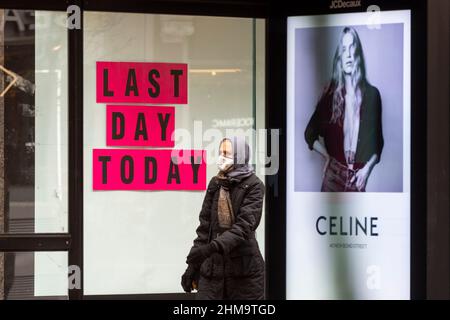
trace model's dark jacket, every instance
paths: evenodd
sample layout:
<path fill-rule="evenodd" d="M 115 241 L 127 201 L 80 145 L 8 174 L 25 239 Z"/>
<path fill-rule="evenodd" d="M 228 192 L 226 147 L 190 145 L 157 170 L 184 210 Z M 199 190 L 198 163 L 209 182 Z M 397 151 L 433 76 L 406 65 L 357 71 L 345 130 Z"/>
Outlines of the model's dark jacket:
<path fill-rule="evenodd" d="M 231 185 L 230 190 L 231 201 L 235 218 L 235 222 L 231 228 L 225 231 L 218 229 L 217 214 L 219 191 L 219 184 L 216 177 L 212 178 L 208 186 L 200 214 L 200 224 L 196 231 L 198 236 L 194 241 L 194 246 L 199 246 L 210 243 L 213 239 L 220 248 L 219 252 L 215 253 L 204 261 L 200 266 L 196 266 L 199 275 L 197 299 L 264 299 L 264 262 L 255 237 L 255 232 L 261 220 L 264 195 L 265 190 L 263 182 L 254 174 Z"/>
<path fill-rule="evenodd" d="M 355 169 L 361 168 L 368 162 L 372 155 L 377 154 L 377 163 L 379 163 L 384 144 L 382 129 L 382 105 L 380 93 L 376 87 L 367 84 L 363 92 L 363 98 L 360 111 L 360 121 L 357 146 L 355 158 Z M 331 122 L 333 98 L 333 91 L 329 90 L 324 93 L 319 101 L 313 114 L 305 130 L 305 140 L 312 151 L 314 142 L 321 136 L 323 137 L 328 154 L 342 164 L 347 165 L 344 150 L 344 138 L 342 120 L 335 123 Z"/>

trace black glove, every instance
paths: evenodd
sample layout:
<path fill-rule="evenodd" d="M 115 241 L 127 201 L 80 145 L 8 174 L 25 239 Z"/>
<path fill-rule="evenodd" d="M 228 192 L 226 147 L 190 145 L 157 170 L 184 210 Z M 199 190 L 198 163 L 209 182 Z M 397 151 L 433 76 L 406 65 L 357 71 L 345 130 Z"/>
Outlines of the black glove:
<path fill-rule="evenodd" d="M 193 289 L 192 284 L 193 280 L 198 281 L 197 276 L 197 272 L 196 268 L 192 265 L 189 265 L 185 272 L 184 273 L 181 278 L 181 287 L 182 285 L 184 291 L 188 293 L 190 293 Z"/>
<path fill-rule="evenodd" d="M 197 247 L 193 247 L 187 257 L 187 264 L 199 265 L 206 259 L 214 253 L 217 252 L 219 248 L 215 242 L 211 242 L 211 243 Z"/>

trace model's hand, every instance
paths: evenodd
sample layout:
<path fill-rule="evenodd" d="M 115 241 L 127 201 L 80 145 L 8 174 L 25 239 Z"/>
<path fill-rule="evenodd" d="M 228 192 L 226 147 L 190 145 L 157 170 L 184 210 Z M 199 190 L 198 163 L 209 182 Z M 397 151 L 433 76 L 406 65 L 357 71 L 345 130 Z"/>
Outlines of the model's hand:
<path fill-rule="evenodd" d="M 371 171 L 369 166 L 367 165 L 364 166 L 364 167 L 357 171 L 357 172 L 353 178 L 352 179 L 351 183 L 355 183 L 356 181 L 356 188 L 360 191 L 364 189 L 366 185 L 367 181 Z"/>
<path fill-rule="evenodd" d="M 327 169 L 330 163 L 331 159 L 331 157 L 327 155 L 325 157 L 325 163 L 322 174 L 322 180 L 324 179 L 326 172 Z"/>
<path fill-rule="evenodd" d="M 193 247 L 187 257 L 187 261 L 185 261 L 189 264 L 199 265 L 200 264 L 206 259 L 213 254 L 213 253 L 218 251 L 218 249 L 217 245 L 213 242 L 209 243 L 211 244 L 204 245 L 197 247 Z"/>

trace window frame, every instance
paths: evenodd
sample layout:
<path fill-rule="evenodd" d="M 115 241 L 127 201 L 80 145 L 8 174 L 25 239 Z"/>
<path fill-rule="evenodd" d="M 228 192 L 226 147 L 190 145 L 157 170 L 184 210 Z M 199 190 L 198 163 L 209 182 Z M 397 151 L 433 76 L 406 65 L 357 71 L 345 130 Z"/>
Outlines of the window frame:
<path fill-rule="evenodd" d="M 100 0 L 88 0 L 83 2 L 82 12 L 90 11 L 107 12 L 139 13 L 184 15 L 211 16 L 249 18 L 261 18 L 266 19 L 266 27 L 267 29 L 268 7 L 266 1 L 250 0 L 239 1 L 233 0 L 209 1 L 211 0 L 191 0 L 179 1 L 173 0 L 153 1 L 137 0 L 130 3 L 116 0 L 107 2 Z M 83 292 L 80 298 L 89 300 L 93 299 L 120 300 L 124 299 L 141 300 L 151 299 L 160 300 L 168 299 L 171 300 L 190 300 L 194 298 L 194 294 L 178 293 L 126 294 L 96 295 L 84 295 Z M 82 61 L 78 65 L 76 72 L 81 74 L 81 82 L 78 82 L 82 88 L 82 71 L 83 64 Z M 76 251 L 81 251 L 81 255 L 77 261 L 82 261 L 82 246 L 77 246 Z M 77 41 L 80 41 L 82 46 L 82 34 L 77 34 Z M 81 126 L 83 117 L 81 113 L 76 115 L 80 118 Z M 82 135 L 83 127 L 79 128 L 78 135 Z M 82 225 L 78 234 L 83 234 Z M 266 91 L 267 89 L 267 74 L 266 76 Z M 83 147 L 81 138 L 81 151 Z M 82 105 L 77 107 L 82 110 Z M 264 252 L 267 256 L 268 249 Z M 83 210 L 81 201 L 81 208 L 78 210 Z M 82 239 L 78 239 L 78 241 L 82 243 Z M 82 162 L 78 164 L 82 167 Z M 268 264 L 266 257 L 266 267 Z M 83 30 L 83 21 L 82 26 L 81 30 Z"/>
<path fill-rule="evenodd" d="M 265 81 L 266 94 L 265 99 L 266 129 L 281 129 L 280 143 L 279 170 L 276 175 L 266 177 L 265 221 L 266 299 L 286 299 L 286 238 L 286 109 L 278 106 L 286 106 L 286 37 L 288 16 L 362 11 L 358 9 L 337 10 L 330 13 L 329 0 L 290 3 L 282 7 L 277 6 L 276 1 L 262 0 L 136 0 L 130 1 L 74 0 L 70 1 L 44 0 L 37 2 L 29 0 L 6 0 L 2 2 L 2 9 L 18 9 L 66 11 L 68 6 L 74 4 L 81 8 L 81 29 L 67 30 L 69 48 L 68 53 L 68 141 L 69 145 L 68 156 L 68 220 L 68 233 L 52 234 L 24 234 L 16 235 L 4 234 L 0 235 L 0 251 L 67 251 L 69 256 L 69 265 L 79 265 L 81 272 L 81 288 L 69 290 L 68 294 L 69 300 L 94 299 L 191 299 L 192 295 L 178 293 L 166 294 L 118 295 L 84 295 L 83 288 L 83 110 L 83 11 L 135 12 L 142 13 L 259 18 L 266 19 L 266 35 L 265 48 L 266 52 Z M 427 113 L 426 86 L 427 65 L 426 54 L 427 41 L 426 16 L 426 1 L 402 0 L 377 0 L 377 4 L 384 10 L 411 9 L 411 66 L 411 139 L 414 143 L 411 150 L 411 299 L 422 299 L 426 298 L 426 219 L 427 215 L 426 206 L 426 160 L 427 154 L 426 117 Z M 270 135 L 268 135 L 269 149 L 270 151 Z"/>

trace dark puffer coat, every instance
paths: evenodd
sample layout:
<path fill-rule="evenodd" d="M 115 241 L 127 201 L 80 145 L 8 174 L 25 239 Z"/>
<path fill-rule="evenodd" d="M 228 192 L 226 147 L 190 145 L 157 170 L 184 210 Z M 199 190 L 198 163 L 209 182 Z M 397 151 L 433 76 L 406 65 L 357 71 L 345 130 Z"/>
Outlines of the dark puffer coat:
<path fill-rule="evenodd" d="M 263 182 L 254 174 L 240 181 L 233 184 L 230 189 L 230 194 L 233 210 L 235 214 L 235 222 L 229 230 L 221 233 L 218 225 L 217 214 L 219 191 L 220 187 L 215 177 L 209 183 L 200 214 L 200 224 L 196 231 L 198 236 L 194 241 L 194 246 L 199 246 L 210 243 L 214 238 L 221 248 L 221 253 L 215 253 L 204 261 L 199 267 L 198 291 L 195 299 L 220 299 L 259 300 L 264 299 L 264 261 L 255 238 L 255 231 L 260 223 L 265 189 Z"/>

